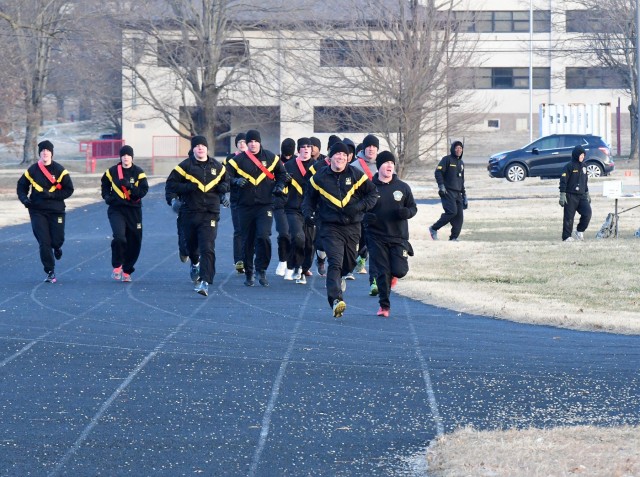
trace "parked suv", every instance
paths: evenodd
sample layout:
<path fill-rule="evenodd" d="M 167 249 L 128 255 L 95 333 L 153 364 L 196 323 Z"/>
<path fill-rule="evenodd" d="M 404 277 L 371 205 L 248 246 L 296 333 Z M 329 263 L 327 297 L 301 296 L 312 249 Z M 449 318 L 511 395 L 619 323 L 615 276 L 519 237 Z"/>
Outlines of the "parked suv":
<path fill-rule="evenodd" d="M 589 177 L 597 177 L 609 175 L 614 169 L 614 163 L 610 155 L 610 147 L 601 137 L 587 134 L 555 134 L 549 136 L 541 137 L 523 148 L 499 153 L 491 156 L 488 163 L 488 172 L 491 177 L 504 178 L 511 182 L 522 181 L 527 177 L 556 178 L 560 177 L 564 166 L 570 161 L 573 148 L 577 145 L 582 145 L 587 153 L 584 161 Z"/>

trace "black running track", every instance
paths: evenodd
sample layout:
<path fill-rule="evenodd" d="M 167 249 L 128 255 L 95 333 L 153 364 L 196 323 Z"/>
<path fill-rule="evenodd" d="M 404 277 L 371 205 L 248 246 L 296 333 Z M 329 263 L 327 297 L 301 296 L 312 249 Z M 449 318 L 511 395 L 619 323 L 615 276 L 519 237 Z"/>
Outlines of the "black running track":
<path fill-rule="evenodd" d="M 392 295 L 392 316 L 387 319 L 376 317 L 377 301 L 369 296 L 365 275 L 348 284 L 345 318 L 334 320 L 326 299 L 323 279 L 315 275 L 305 287 L 274 276 L 275 259 L 270 269 L 271 287 L 246 288 L 232 269 L 230 215 L 224 209 L 217 244 L 218 272 L 207 299 L 193 292 L 187 266 L 178 261 L 175 216 L 163 200 L 163 185 L 154 187 L 145 201 L 143 249 L 132 284 L 118 283 L 110 278 L 110 232 L 104 203 L 91 205 L 68 213 L 64 255 L 57 268 L 58 284 L 41 283 L 44 277 L 29 224 L 0 228 L 0 253 L 3 277 L 0 301 L 0 476 L 117 476 L 121 475 L 292 476 L 408 476 L 428 474 L 423 452 L 433 438 L 470 423 L 479 429 L 590 424 L 597 425 L 640 424 L 640 338 L 530 326 L 463 314 Z"/>

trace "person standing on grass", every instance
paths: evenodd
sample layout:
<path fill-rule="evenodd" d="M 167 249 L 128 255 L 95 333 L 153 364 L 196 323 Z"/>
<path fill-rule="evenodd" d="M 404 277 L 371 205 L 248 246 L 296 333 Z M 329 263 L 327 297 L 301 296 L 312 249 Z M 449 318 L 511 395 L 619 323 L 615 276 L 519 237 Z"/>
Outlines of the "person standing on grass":
<path fill-rule="evenodd" d="M 212 157 L 208 156 L 208 142 L 204 136 L 194 136 L 191 140 L 191 150 L 193 154 L 176 166 L 167 179 L 165 187 L 168 195 L 174 194 L 180 197 L 186 203 L 185 226 L 186 239 L 192 265 L 191 277 L 195 284 L 194 291 L 204 296 L 208 296 L 208 287 L 213 281 L 216 271 L 215 241 L 217 236 L 221 199 L 229 191 L 229 181 L 225 166 Z"/>
<path fill-rule="evenodd" d="M 450 150 L 450 155 L 443 157 L 437 166 L 435 173 L 435 178 L 438 185 L 438 193 L 440 197 L 444 211 L 439 220 L 428 228 L 431 237 L 434 241 L 438 239 L 437 231 L 447 224 L 451 224 L 451 232 L 449 240 L 453 241 L 457 241 L 461 231 L 464 219 L 463 212 L 468 206 L 464 181 L 463 144 L 459 140 L 452 143 Z"/>
<path fill-rule="evenodd" d="M 378 171 L 373 178 L 373 182 L 377 189 L 379 198 L 373 209 L 364 215 L 363 223 L 366 230 L 367 247 L 369 251 L 370 269 L 375 270 L 380 306 L 376 316 L 388 317 L 390 312 L 390 289 L 398 279 L 403 277 L 409 272 L 408 257 L 414 255 L 409 240 L 408 219 L 416 215 L 417 207 L 410 186 L 399 179 L 395 173 L 395 165 L 396 161 L 394 155 L 388 151 L 383 151 L 376 157 L 376 166 Z"/>
<path fill-rule="evenodd" d="M 142 199 L 148 192 L 148 183 L 145 172 L 138 166 L 133 163 L 134 152 L 131 146 L 125 145 L 119 150 L 120 162 L 107 170 L 101 178 L 101 194 L 108 207 L 107 215 L 112 229 L 113 237 L 111 244 L 111 264 L 113 268 L 112 278 L 126 282 L 131 282 L 131 274 L 136 270 L 134 266 L 140 254 L 142 239 Z"/>
<path fill-rule="evenodd" d="M 60 260 L 62 256 L 62 247 L 65 236 L 65 200 L 73 194 L 74 188 L 68 172 L 63 166 L 53 160 L 54 145 L 46 139 L 38 144 L 39 160 L 25 171 L 17 183 L 17 194 L 20 201 L 29 211 L 32 228 L 35 237 L 38 242 L 40 259 L 46 274 L 45 282 L 56 283 L 57 279 L 55 273 L 55 260 Z"/>
<path fill-rule="evenodd" d="M 564 166 L 559 185 L 560 195 L 559 202 L 560 206 L 564 208 L 563 217 L 562 240 L 568 242 L 576 240 L 580 241 L 584 240 L 584 233 L 589 225 L 592 214 L 592 210 L 590 204 L 591 200 L 588 188 L 588 176 L 586 168 L 583 163 L 586 154 L 585 150 L 582 146 L 576 145 L 572 152 L 572 160 Z M 573 225 L 576 212 L 581 216 L 575 232 L 573 232 Z"/>
<path fill-rule="evenodd" d="M 314 225 L 316 218 L 322 223 L 320 230 L 321 242 L 327 255 L 328 266 L 326 282 L 327 297 L 335 318 L 342 317 L 346 307 L 343 297 L 347 282 L 341 278 L 355 267 L 357 251 L 361 230 L 361 223 L 364 213 L 372 209 L 379 197 L 372 181 L 361 171 L 348 165 L 348 147 L 340 141 L 332 146 L 330 153 L 330 166 L 321 169 L 309 179 L 308 189 L 304 194 L 302 210 L 306 224 L 310 227 Z"/>

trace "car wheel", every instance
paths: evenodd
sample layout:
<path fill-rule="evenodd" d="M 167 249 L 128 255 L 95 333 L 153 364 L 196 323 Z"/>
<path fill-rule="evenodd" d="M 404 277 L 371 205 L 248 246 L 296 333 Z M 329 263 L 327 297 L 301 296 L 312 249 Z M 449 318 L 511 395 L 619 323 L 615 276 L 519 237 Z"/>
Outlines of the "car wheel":
<path fill-rule="evenodd" d="M 586 164 L 586 168 L 587 174 L 589 178 L 600 177 L 603 175 L 604 171 L 602 167 L 598 163 L 594 162 L 589 162 Z"/>
<path fill-rule="evenodd" d="M 525 168 L 521 163 L 515 163 L 508 166 L 505 172 L 505 177 L 508 181 L 512 182 L 523 181 L 527 176 L 527 172 Z"/>

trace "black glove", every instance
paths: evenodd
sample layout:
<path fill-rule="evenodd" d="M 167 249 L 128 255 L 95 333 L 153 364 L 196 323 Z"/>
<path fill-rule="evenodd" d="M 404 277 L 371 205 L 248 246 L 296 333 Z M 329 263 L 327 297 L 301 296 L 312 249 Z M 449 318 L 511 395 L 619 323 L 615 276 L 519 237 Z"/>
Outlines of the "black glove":
<path fill-rule="evenodd" d="M 350 202 L 347 206 L 343 208 L 344 213 L 349 217 L 353 217 L 364 209 L 362 207 L 359 202 L 352 203 Z"/>
<path fill-rule="evenodd" d="M 228 208 L 230 205 L 228 194 L 225 194 L 220 196 L 220 202 L 223 207 Z"/>
<path fill-rule="evenodd" d="M 402 220 L 405 220 L 409 218 L 410 216 L 410 211 L 409 209 L 405 207 L 402 207 L 398 209 L 396 213 L 398 218 Z"/>
<path fill-rule="evenodd" d="M 466 195 L 464 195 L 462 196 L 463 210 L 466 210 L 468 207 L 468 201 Z"/>
<path fill-rule="evenodd" d="M 25 208 L 29 208 L 32 204 L 31 200 L 27 197 L 22 202 L 25 207 Z"/>
<path fill-rule="evenodd" d="M 286 173 L 285 179 L 284 183 L 288 185 L 291 184 L 293 178 L 292 177 L 289 173 Z"/>
<path fill-rule="evenodd" d="M 586 198 L 589 204 L 591 203 L 591 198 L 589 192 L 586 192 Z"/>
<path fill-rule="evenodd" d="M 130 186 L 130 185 L 129 181 L 125 178 L 121 179 L 120 178 L 117 182 L 118 187 L 122 187 L 129 188 Z"/>
<path fill-rule="evenodd" d="M 316 226 L 315 225 L 315 217 L 313 216 L 305 216 L 304 219 L 305 224 L 310 227 Z"/>
<path fill-rule="evenodd" d="M 363 218 L 363 222 L 367 225 L 373 224 L 377 222 L 377 215 L 374 213 L 368 212 L 366 213 L 365 213 Z"/>
<path fill-rule="evenodd" d="M 277 197 L 282 197 L 285 195 L 284 190 L 284 186 L 281 184 L 276 184 L 276 185 L 273 190 L 272 194 Z"/>
<path fill-rule="evenodd" d="M 232 184 L 238 187 L 239 188 L 244 188 L 248 183 L 248 182 L 245 178 L 241 177 L 236 177 L 238 178 L 233 179 Z"/>
<path fill-rule="evenodd" d="M 173 198 L 171 201 L 171 205 L 172 209 L 176 214 L 180 212 L 179 211 L 182 205 L 182 201 L 181 200 L 177 198 Z"/>
<path fill-rule="evenodd" d="M 443 185 L 445 184 L 442 184 L 438 186 L 438 193 L 440 197 L 442 197 L 446 196 L 447 192 L 446 187 Z"/>

